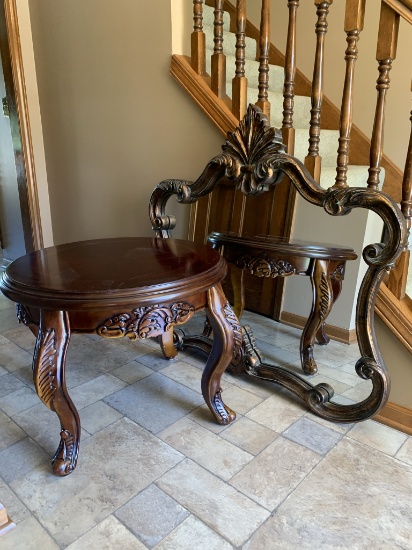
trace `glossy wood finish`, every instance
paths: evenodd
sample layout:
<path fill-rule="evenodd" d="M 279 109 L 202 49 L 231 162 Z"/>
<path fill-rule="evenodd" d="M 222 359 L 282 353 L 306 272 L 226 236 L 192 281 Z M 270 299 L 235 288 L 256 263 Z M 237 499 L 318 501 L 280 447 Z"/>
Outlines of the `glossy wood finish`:
<path fill-rule="evenodd" d="M 262 278 L 288 277 L 293 275 L 310 276 L 313 294 L 311 311 L 301 336 L 300 345 L 301 365 L 304 373 L 313 374 L 318 371 L 314 355 L 315 336 L 321 345 L 329 343 L 329 338 L 324 331 L 325 323 L 334 303 L 340 294 L 344 277 L 346 261 L 357 259 L 354 249 L 324 244 L 316 244 L 279 237 L 240 237 L 235 234 L 212 232 L 207 240 L 221 253 L 231 266 L 231 278 L 234 289 L 234 312 L 240 320 L 244 309 L 245 297 L 244 272 Z"/>
<path fill-rule="evenodd" d="M 340 123 L 339 128 L 340 132 L 338 153 L 337 160 L 337 173 L 334 187 L 338 188 L 347 186 L 347 173 L 349 162 L 349 147 L 352 124 L 353 94 L 355 68 L 358 52 L 357 46 L 360 34 L 363 29 L 365 9 L 365 0 L 346 0 L 345 22 L 344 29 L 347 35 L 347 48 L 345 54 L 346 68 L 341 110 Z"/>
<path fill-rule="evenodd" d="M 369 188 L 378 189 L 380 181 L 379 175 L 381 168 L 380 164 L 383 150 L 384 127 L 386 95 L 390 85 L 390 79 L 389 75 L 392 67 L 392 63 L 396 56 L 400 15 L 382 2 L 381 8 L 377 47 L 377 58 L 379 65 L 379 77 L 377 81 L 377 100 L 371 144 L 369 175 L 367 182 Z"/>
<path fill-rule="evenodd" d="M 202 377 L 202 393 L 215 419 L 222 424 L 227 424 L 234 420 L 235 414 L 221 399 L 220 379 L 234 353 L 240 327 L 224 295 L 220 284 L 227 271 L 226 263 L 219 253 L 206 246 L 181 240 L 150 238 L 118 238 L 78 242 L 44 249 L 22 257 L 11 264 L 4 274 L 0 286 L 3 293 L 18 304 L 18 318 L 37 335 L 33 364 L 33 377 L 36 390 L 43 403 L 57 414 L 61 424 L 60 443 L 53 459 L 53 472 L 60 476 L 68 475 L 75 469 L 78 457 L 81 427 L 78 413 L 69 395 L 65 380 L 65 361 L 71 333 L 76 332 L 97 334 L 105 338 L 127 337 L 134 340 L 160 336 L 162 350 L 168 358 L 177 354 L 172 342 L 173 327 L 184 323 L 204 307 L 215 337 Z"/>
<path fill-rule="evenodd" d="M 224 28 L 223 13 L 223 8 L 224 0 L 215 0 L 214 23 L 214 51 L 211 57 L 211 90 L 220 98 L 226 97 L 226 57 L 223 51 L 223 40 L 224 42 L 223 34 Z"/>
<path fill-rule="evenodd" d="M 309 136 L 309 148 L 307 157 L 305 159 L 305 166 L 311 174 L 315 181 L 320 182 L 321 166 L 321 158 L 319 154 L 319 150 L 323 93 L 324 67 L 324 57 L 325 41 L 328 25 L 327 18 L 332 1 L 314 0 L 317 7 L 317 21 L 315 30 L 317 38 L 314 68 L 312 82 L 311 107 L 311 114 Z"/>
<path fill-rule="evenodd" d="M 270 39 L 270 0 L 262 0 L 260 32 L 259 49 L 259 67 L 258 90 L 258 100 L 256 104 L 270 120 L 270 103 L 268 99 L 269 75 L 269 61 Z"/>
<path fill-rule="evenodd" d="M 246 43 L 245 38 L 246 20 L 246 0 L 237 0 L 236 15 L 236 63 L 235 76 L 232 81 L 232 111 L 235 117 L 240 120 L 246 114 L 247 104 L 247 91 L 248 81 L 245 75 L 245 53 Z"/>
<path fill-rule="evenodd" d="M 314 181 L 301 162 L 285 153 L 276 131 L 268 125 L 266 118 L 257 107 L 249 106 L 247 113 L 236 132 L 229 134 L 222 153 L 210 161 L 199 178 L 193 183 L 182 180 L 165 180 L 156 187 L 152 194 L 149 209 L 152 225 L 159 237 L 169 238 L 175 223 L 174 217 L 165 213 L 168 198 L 174 196 L 182 203 L 190 204 L 212 192 L 221 181 L 225 180 L 244 195 L 261 194 L 280 183 L 283 174 L 287 176 L 303 198 L 312 204 L 321 207 L 332 216 L 348 215 L 354 207 L 375 211 L 382 219 L 387 235 L 385 243 L 368 244 L 363 251 L 363 257 L 368 267 L 360 288 L 357 301 L 356 324 L 360 356 L 353 369 L 363 379 L 372 381 L 371 394 L 360 403 L 343 405 L 331 402 L 334 392 L 330 385 L 323 383 L 314 386 L 300 376 L 282 367 L 266 363 L 256 346 L 253 336 L 246 326 L 242 328 L 241 341 L 231 363 L 231 369 L 237 373 L 271 381 L 286 388 L 302 399 L 313 412 L 324 418 L 339 422 L 350 422 L 364 420 L 379 411 L 387 403 L 390 387 L 390 378 L 379 350 L 374 329 L 374 306 L 380 284 L 387 272 L 388 267 L 396 261 L 406 244 L 407 234 L 406 222 L 399 208 L 389 197 L 376 191 L 363 188 L 337 188 L 323 189 Z M 212 349 L 208 331 L 200 335 L 181 335 L 177 328 L 176 343 L 178 348 L 191 347 L 205 351 Z M 325 281 L 315 308 L 319 309 L 318 318 L 327 315 L 334 289 Z M 324 251 L 317 263 L 317 272 L 313 277 L 321 280 L 328 278 Z M 274 272 L 287 269 L 274 261 Z M 296 261 L 304 261 L 304 256 L 296 255 Z M 264 269 L 272 268 L 269 261 Z"/>
<path fill-rule="evenodd" d="M 288 2 L 289 16 L 285 58 L 284 77 L 284 87 L 283 94 L 284 98 L 283 103 L 283 115 L 282 128 L 293 128 L 294 92 L 296 66 L 296 45 L 297 23 L 297 12 L 299 5 L 299 0 L 289 0 Z"/>
<path fill-rule="evenodd" d="M 198 75 L 204 75 L 206 67 L 206 39 L 205 34 L 203 31 L 203 0 L 193 0 L 193 31 L 191 35 L 191 66 Z"/>

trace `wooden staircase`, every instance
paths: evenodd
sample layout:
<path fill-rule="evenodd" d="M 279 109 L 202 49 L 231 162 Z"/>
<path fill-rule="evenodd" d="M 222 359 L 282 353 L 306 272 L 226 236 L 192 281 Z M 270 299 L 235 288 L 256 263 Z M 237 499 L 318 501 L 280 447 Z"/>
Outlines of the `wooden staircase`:
<path fill-rule="evenodd" d="M 411 183 L 412 145 L 407 148 L 405 168 L 403 172 L 383 154 L 383 126 L 386 96 L 390 85 L 389 74 L 392 62 L 395 58 L 400 17 L 412 24 L 412 4 L 410 0 L 382 0 L 377 52 L 378 70 L 376 115 L 371 139 L 352 123 L 352 102 L 358 40 L 363 28 L 366 0 L 347 0 L 344 27 L 347 37 L 347 46 L 345 52 L 346 71 L 341 107 L 337 107 L 323 95 L 323 71 L 328 12 L 333 0 L 327 1 L 315 0 L 316 17 L 316 47 L 312 83 L 296 67 L 297 23 L 299 0 L 288 0 L 289 14 L 287 40 L 284 56 L 270 41 L 270 1 L 262 0 L 261 24 L 259 29 L 246 18 L 246 0 L 238 0 L 235 6 L 226 0 L 206 0 L 205 4 L 213 8 L 213 50 L 208 64 L 206 29 L 207 17 L 202 0 L 193 0 L 194 25 L 191 41 L 191 57 L 173 55 L 170 71 L 223 134 L 234 130 L 246 109 L 248 98 L 247 58 L 246 50 L 251 48 L 249 39 L 255 40 L 257 45 L 255 58 L 258 69 L 257 82 L 250 84 L 257 92 L 257 103 L 268 116 L 274 107 L 269 102 L 273 65 L 284 72 L 283 95 L 282 134 L 289 153 L 294 154 L 296 130 L 294 123 L 294 110 L 298 95 L 310 99 L 311 111 L 308 131 L 309 147 L 304 163 L 312 176 L 324 186 L 347 187 L 351 167 L 368 166 L 363 186 L 373 189 L 378 189 L 381 169 L 385 176 L 382 190 L 401 204 L 403 213 L 410 228 L 411 206 Z M 378 297 L 376 311 L 405 345 L 412 344 L 410 301 L 404 298 L 409 258 L 409 252 L 406 248 Z M 290 235 L 295 207 L 294 190 L 285 185 L 272 200 L 271 216 L 282 220 L 275 229 L 271 220 L 266 220 L 266 227 L 273 233 Z M 326 130 L 339 132 L 334 180 L 330 181 L 330 167 L 322 167 L 329 173 L 325 183 L 323 175 L 319 144 Z M 199 210 L 192 212 L 190 232 L 191 238 L 204 239 L 207 225 Z M 224 29 L 234 32 L 235 56 L 225 56 L 225 41 L 229 38 Z M 230 75 L 234 69 L 228 63 L 235 63 L 235 72 L 230 91 Z"/>

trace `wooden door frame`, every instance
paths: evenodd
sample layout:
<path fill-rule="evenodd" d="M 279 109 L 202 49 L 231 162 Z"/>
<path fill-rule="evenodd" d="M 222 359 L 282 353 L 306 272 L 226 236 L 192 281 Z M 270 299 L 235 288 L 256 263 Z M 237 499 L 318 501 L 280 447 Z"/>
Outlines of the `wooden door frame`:
<path fill-rule="evenodd" d="M 25 174 L 19 178 L 19 194 L 23 223 L 24 238 L 27 252 L 43 248 L 43 236 L 34 158 L 30 121 L 20 40 L 16 0 L 3 0 L 0 4 L 0 18 L 5 22 L 8 41 L 2 49 L 3 63 L 10 63 L 12 76 L 12 82 L 6 82 L 6 95 L 11 98 L 11 108 L 16 108 L 20 135 L 21 147 Z"/>

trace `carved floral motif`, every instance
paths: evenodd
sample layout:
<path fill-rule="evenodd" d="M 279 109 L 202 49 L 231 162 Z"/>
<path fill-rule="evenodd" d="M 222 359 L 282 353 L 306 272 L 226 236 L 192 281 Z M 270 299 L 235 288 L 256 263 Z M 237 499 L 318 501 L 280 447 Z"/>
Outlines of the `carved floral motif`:
<path fill-rule="evenodd" d="M 32 321 L 31 317 L 27 309 L 24 305 L 17 303 L 16 304 L 16 310 L 18 322 L 28 326 Z"/>
<path fill-rule="evenodd" d="M 251 274 L 260 277 L 272 277 L 283 276 L 283 277 L 292 275 L 296 273 L 296 268 L 291 264 L 285 260 L 274 260 L 264 252 L 255 257 L 248 255 L 243 256 L 236 261 L 236 266 L 241 269 L 247 270 Z"/>
<path fill-rule="evenodd" d="M 194 314 L 194 307 L 188 303 L 184 302 L 177 302 L 168 307 L 158 305 L 136 308 L 130 313 L 120 313 L 105 321 L 104 324 L 97 328 L 97 332 L 100 336 L 108 338 L 117 338 L 125 336 L 133 340 L 159 336 L 168 330 L 174 325 L 183 323 L 189 320 Z"/>

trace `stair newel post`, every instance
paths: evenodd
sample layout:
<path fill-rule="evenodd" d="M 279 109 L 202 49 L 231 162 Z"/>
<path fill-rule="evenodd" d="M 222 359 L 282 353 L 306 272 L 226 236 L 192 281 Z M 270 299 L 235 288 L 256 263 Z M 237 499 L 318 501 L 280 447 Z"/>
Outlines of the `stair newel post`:
<path fill-rule="evenodd" d="M 347 174 L 349 159 L 349 146 L 352 123 L 354 77 L 355 68 L 358 52 L 358 42 L 360 34 L 363 29 L 365 10 L 365 0 L 347 0 L 346 4 L 344 29 L 347 35 L 347 47 L 345 52 L 346 70 L 344 84 L 339 128 L 340 132 L 337 160 L 337 173 L 334 188 L 347 187 Z"/>
<path fill-rule="evenodd" d="M 311 103 L 311 115 L 309 135 L 309 145 L 308 154 L 305 159 L 305 166 L 311 174 L 315 181 L 320 182 L 321 168 L 321 157 L 319 154 L 321 115 L 323 96 L 324 64 L 324 52 L 326 35 L 328 27 L 327 17 L 329 12 L 329 8 L 334 0 L 314 0 L 317 7 L 317 21 L 315 29 L 317 40 L 312 84 Z"/>
<path fill-rule="evenodd" d="M 256 104 L 270 120 L 270 103 L 268 99 L 269 75 L 269 63 L 270 41 L 270 0 L 262 0 L 260 32 L 259 49 L 259 65 L 258 100 Z"/>
<path fill-rule="evenodd" d="M 369 176 L 367 182 L 369 188 L 377 190 L 380 182 L 379 176 L 381 169 L 380 165 L 383 151 L 384 126 L 385 114 L 386 95 L 390 85 L 390 79 L 389 75 L 396 53 L 400 15 L 386 4 L 382 2 L 381 7 L 377 46 L 377 51 L 376 58 L 379 64 L 378 68 L 379 74 L 376 87 L 378 94 L 371 142 Z"/>
<path fill-rule="evenodd" d="M 402 193 L 401 210 L 406 220 L 408 233 L 408 241 L 411 229 L 412 211 L 412 110 L 410 119 L 411 123 L 411 131 L 405 166 L 404 175 L 402 185 Z M 405 249 L 398 259 L 394 268 L 390 273 L 388 285 L 389 290 L 401 301 L 405 297 L 410 258 L 410 251 L 407 242 Z M 412 92 L 412 84 L 411 89 Z"/>
<path fill-rule="evenodd" d="M 191 35 L 191 65 L 194 71 L 199 75 L 204 75 L 206 70 L 206 36 L 203 30 L 203 0 L 193 0 L 193 31 Z"/>
<path fill-rule="evenodd" d="M 223 52 L 223 14 L 224 14 L 223 10 L 224 0 L 215 0 L 214 23 L 214 52 L 211 58 L 211 87 L 213 92 L 220 98 L 226 97 L 226 57 Z"/>
<path fill-rule="evenodd" d="M 283 112 L 282 129 L 283 139 L 288 148 L 288 154 L 294 155 L 294 149 L 295 131 L 293 127 L 294 99 L 294 91 L 296 68 L 296 52 L 297 10 L 299 6 L 299 0 L 289 0 L 288 3 L 289 16 L 287 37 L 285 57 L 283 98 Z"/>
<path fill-rule="evenodd" d="M 235 76 L 232 81 L 232 112 L 240 121 L 246 113 L 247 107 L 247 89 L 248 81 L 245 75 L 245 54 L 246 42 L 245 38 L 246 24 L 246 0 L 237 0 L 236 15 L 236 65 Z"/>

